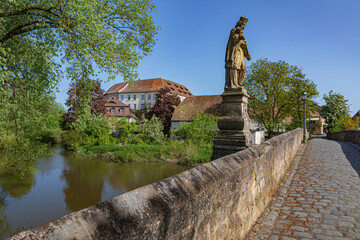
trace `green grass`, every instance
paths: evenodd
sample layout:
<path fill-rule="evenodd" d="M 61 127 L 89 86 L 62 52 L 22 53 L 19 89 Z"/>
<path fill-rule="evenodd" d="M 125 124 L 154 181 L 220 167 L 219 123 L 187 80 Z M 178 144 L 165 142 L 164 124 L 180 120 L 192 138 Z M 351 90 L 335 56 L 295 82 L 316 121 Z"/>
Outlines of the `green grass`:
<path fill-rule="evenodd" d="M 85 145 L 83 147 L 82 154 L 88 155 L 94 155 L 116 162 L 145 161 L 168 162 L 175 162 L 181 164 L 192 164 L 209 162 L 212 154 L 212 144 L 198 144 L 175 141 L 170 141 L 159 144 L 150 144 L 128 145 L 124 145 L 112 144 L 95 146 Z"/>

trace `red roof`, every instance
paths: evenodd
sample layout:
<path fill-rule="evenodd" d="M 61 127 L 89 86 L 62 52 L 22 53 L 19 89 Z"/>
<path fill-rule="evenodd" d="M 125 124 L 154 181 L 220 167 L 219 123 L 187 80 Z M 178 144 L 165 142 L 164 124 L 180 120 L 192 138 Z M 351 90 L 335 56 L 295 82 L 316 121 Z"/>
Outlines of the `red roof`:
<path fill-rule="evenodd" d="M 217 116 L 221 116 L 222 106 L 222 97 L 219 95 L 207 95 L 203 96 L 195 96 L 187 97 L 175 110 L 172 117 L 171 121 L 191 121 L 194 116 L 199 113 L 203 113 L 212 114 Z"/>
<path fill-rule="evenodd" d="M 114 117 L 134 117 L 132 118 L 136 119 L 136 117 L 134 112 L 130 107 L 114 97 L 110 97 L 112 98 L 107 99 L 105 104 L 106 110 L 106 116 L 109 117 L 113 116 Z M 111 109 L 115 110 L 113 111 L 115 112 L 111 112 Z M 120 109 L 123 109 L 121 112 Z"/>
<path fill-rule="evenodd" d="M 192 94 L 184 85 L 160 78 L 156 78 L 152 79 L 149 79 L 134 81 L 131 83 L 124 83 L 116 84 L 109 89 L 105 94 L 118 93 L 128 93 L 149 92 L 157 92 L 159 88 L 161 88 L 168 87 L 172 93 L 174 93 L 185 97 L 192 96 Z"/>
<path fill-rule="evenodd" d="M 105 105 L 105 107 L 130 107 L 116 98 L 114 97 L 110 97 L 112 98 L 107 99 Z"/>
<path fill-rule="evenodd" d="M 119 83 L 112 86 L 105 94 L 105 95 L 111 93 L 116 93 L 125 87 L 128 83 L 126 82 L 122 83 Z"/>

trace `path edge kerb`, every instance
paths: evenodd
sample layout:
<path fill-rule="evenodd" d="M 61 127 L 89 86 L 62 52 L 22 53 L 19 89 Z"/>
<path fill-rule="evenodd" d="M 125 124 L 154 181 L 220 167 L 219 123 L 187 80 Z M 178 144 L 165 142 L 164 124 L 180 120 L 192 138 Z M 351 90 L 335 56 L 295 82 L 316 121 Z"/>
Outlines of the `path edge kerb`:
<path fill-rule="evenodd" d="M 181 238 L 190 239 L 209 239 L 229 237 L 235 239 L 242 239 L 264 210 L 278 186 L 281 179 L 289 168 L 302 143 L 302 129 L 297 129 L 273 138 L 265 143 L 257 146 L 252 146 L 245 150 L 196 167 L 171 177 L 137 189 L 109 200 L 79 211 L 70 214 L 56 220 L 20 233 L 10 239 L 177 239 Z"/>
<path fill-rule="evenodd" d="M 254 225 L 251 230 L 246 236 L 245 239 L 251 240 L 270 239 L 272 231 L 276 220 L 279 215 L 280 210 L 283 205 L 292 181 L 295 174 L 298 168 L 298 166 L 305 153 L 307 150 L 309 143 L 302 143 L 300 148 L 286 174 L 282 178 L 278 188 L 274 194 L 273 194 L 272 198 L 267 207 L 263 212 Z"/>

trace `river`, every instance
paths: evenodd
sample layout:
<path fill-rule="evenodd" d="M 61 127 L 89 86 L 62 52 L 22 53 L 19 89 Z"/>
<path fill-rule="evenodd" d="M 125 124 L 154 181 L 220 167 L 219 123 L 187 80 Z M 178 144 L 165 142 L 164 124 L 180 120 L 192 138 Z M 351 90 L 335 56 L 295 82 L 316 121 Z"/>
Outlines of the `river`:
<path fill-rule="evenodd" d="M 105 162 L 97 159 L 87 159 L 78 157 L 71 153 L 65 151 L 59 146 L 55 146 L 51 155 L 38 159 L 36 163 L 37 167 L 40 172 L 26 177 L 21 180 L 0 170 L 0 238 L 5 238 L 12 235 L 16 232 L 54 220 L 69 213 L 82 209 L 102 201 L 110 199 L 116 196 L 140 187 L 168 177 L 188 169 L 191 167 L 171 164 L 148 162 L 135 162 L 122 164 Z M 0 156 L 0 162 L 4 160 Z"/>

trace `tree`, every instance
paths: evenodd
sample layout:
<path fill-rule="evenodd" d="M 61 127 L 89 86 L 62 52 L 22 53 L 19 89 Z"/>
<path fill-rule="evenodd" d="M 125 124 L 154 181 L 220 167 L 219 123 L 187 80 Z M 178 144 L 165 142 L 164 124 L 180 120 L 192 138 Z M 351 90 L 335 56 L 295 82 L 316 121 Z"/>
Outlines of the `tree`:
<path fill-rule="evenodd" d="M 95 69 L 101 72 L 106 72 L 112 77 L 120 73 L 126 81 L 137 78 L 136 69 L 141 58 L 149 54 L 155 42 L 154 37 L 157 33 L 157 29 L 154 25 L 152 17 L 155 7 L 151 0 L 110 0 L 106 1 L 90 0 L 40 0 L 36 1 L 24 0 L 20 1 L 4 0 L 0 2 L 0 67 L 6 67 L 9 58 L 17 57 L 11 50 L 12 43 L 20 38 L 33 40 L 51 46 L 50 57 L 60 55 L 63 62 L 69 62 L 68 73 L 75 79 L 79 79 L 84 71 L 90 74 L 95 73 Z"/>
<path fill-rule="evenodd" d="M 153 116 L 155 116 L 160 120 L 164 127 L 163 131 L 166 135 L 169 133 L 171 125 L 171 120 L 173 113 L 175 109 L 180 103 L 181 101 L 179 97 L 175 94 L 171 93 L 170 89 L 166 87 L 167 88 L 163 88 L 159 89 L 157 94 L 156 95 L 156 101 L 154 106 L 147 114 L 147 119 L 152 119 Z"/>
<path fill-rule="evenodd" d="M 78 81 L 70 83 L 70 88 L 68 92 L 69 97 L 64 105 L 68 106 L 68 112 L 65 114 L 63 116 L 65 122 L 65 126 L 70 127 L 72 123 L 76 120 L 78 116 L 83 114 L 87 107 L 90 108 L 90 113 L 103 116 L 106 112 L 104 95 L 104 91 L 101 87 L 101 82 L 94 80 L 89 81 L 83 80 L 78 80 Z"/>
<path fill-rule="evenodd" d="M 336 93 L 331 90 L 328 95 L 324 94 L 323 98 L 325 102 L 325 104 L 322 108 L 321 113 L 320 111 L 321 116 L 325 118 L 327 120 L 328 124 L 327 128 L 329 133 L 336 131 L 340 131 L 341 129 L 340 125 L 342 125 L 342 121 L 338 121 L 342 118 L 344 118 L 349 115 L 350 109 L 348 103 L 347 105 L 348 100 L 346 100 L 342 94 Z"/>
<path fill-rule="evenodd" d="M 305 75 L 299 67 L 287 63 L 283 61 L 273 62 L 265 58 L 257 60 L 253 63 L 250 66 L 244 81 L 244 86 L 247 90 L 250 96 L 249 105 L 251 116 L 264 126 L 271 138 L 271 133 L 280 128 L 287 117 L 292 117 L 294 121 L 300 128 L 303 111 L 303 104 L 301 98 L 302 92 L 306 91 L 308 94 L 308 99 L 307 116 L 309 116 L 311 110 L 314 110 L 315 104 L 312 99 L 318 95 L 315 84 L 310 80 L 305 78 Z"/>

